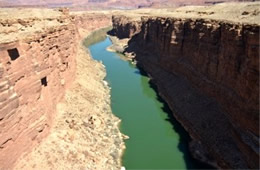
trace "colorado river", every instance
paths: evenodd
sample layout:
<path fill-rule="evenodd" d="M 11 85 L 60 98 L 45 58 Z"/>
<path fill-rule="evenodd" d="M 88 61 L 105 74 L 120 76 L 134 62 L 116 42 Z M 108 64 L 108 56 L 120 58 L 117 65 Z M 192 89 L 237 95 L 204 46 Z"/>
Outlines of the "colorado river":
<path fill-rule="evenodd" d="M 105 65 L 107 74 L 106 80 L 111 88 L 111 100 L 113 113 L 122 120 L 120 128 L 123 133 L 130 137 L 130 139 L 126 140 L 126 149 L 122 159 L 123 166 L 127 169 L 182 169 L 201 168 L 199 164 L 190 157 L 188 150 L 188 142 L 189 138 L 184 130 L 173 117 L 167 106 L 161 101 L 156 92 L 151 86 L 149 82 L 149 78 L 141 73 L 140 70 L 129 62 L 124 60 L 116 53 L 107 51 L 106 48 L 112 44 L 108 37 L 106 39 L 89 46 L 89 49 L 94 59 L 101 61 Z"/>

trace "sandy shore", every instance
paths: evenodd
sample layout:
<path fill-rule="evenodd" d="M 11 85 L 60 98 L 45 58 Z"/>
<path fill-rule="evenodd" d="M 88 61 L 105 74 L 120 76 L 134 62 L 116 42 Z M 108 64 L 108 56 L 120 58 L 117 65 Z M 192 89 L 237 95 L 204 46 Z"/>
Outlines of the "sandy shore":
<path fill-rule="evenodd" d="M 16 165 L 14 169 L 45 169 L 79 169 L 100 170 L 119 169 L 121 168 L 121 164 L 120 160 L 123 149 L 124 149 L 123 136 L 120 132 L 118 126 L 120 120 L 112 114 L 110 106 L 110 92 L 109 88 L 104 80 L 106 74 L 104 66 L 100 63 L 92 59 L 91 55 L 82 44 L 81 41 L 78 46 L 77 67 L 76 79 L 71 88 L 66 92 L 64 101 L 57 105 L 57 115 L 54 121 L 54 125 L 48 137 L 37 147 L 30 153 L 22 156 Z"/>

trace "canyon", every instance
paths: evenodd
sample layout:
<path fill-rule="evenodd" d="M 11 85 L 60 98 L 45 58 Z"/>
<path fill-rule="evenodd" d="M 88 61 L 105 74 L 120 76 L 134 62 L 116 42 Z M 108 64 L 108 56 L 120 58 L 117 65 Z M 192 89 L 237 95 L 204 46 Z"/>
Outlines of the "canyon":
<path fill-rule="evenodd" d="M 65 8 L 54 9 L 42 8 L 0 8 L 0 153 L 0 169 L 119 169 L 123 166 L 121 160 L 125 146 L 123 140 L 128 137 L 119 132 L 120 119 L 113 115 L 111 109 L 110 88 L 105 80 L 106 70 L 102 63 L 94 60 L 84 45 L 93 41 L 99 41 L 99 36 L 106 36 L 105 32 L 112 26 L 111 34 L 114 45 L 110 49 L 124 54 L 137 64 L 137 66 L 148 74 L 158 93 L 169 106 L 174 116 L 191 136 L 192 140 L 188 146 L 193 157 L 216 168 L 255 169 L 259 168 L 259 56 L 260 2 L 252 3 L 227 3 L 210 6 L 191 6 L 176 8 L 154 9 L 141 9 L 124 11 L 114 10 L 72 12 Z M 106 8 L 122 1 L 88 1 L 88 3 L 104 3 Z M 136 8 L 141 4 L 130 1 L 121 5 Z M 82 1 L 64 1 L 63 3 L 82 5 Z M 41 1 L 43 5 L 61 3 L 57 1 Z M 24 4 L 18 0 L 16 5 L 23 5 L 34 4 L 33 0 Z M 160 1 L 154 1 L 152 5 L 157 6 Z M 180 1 L 179 7 L 187 2 Z M 169 1 L 165 1 L 167 7 Z M 0 3 L 5 4 L 5 0 Z"/>
<path fill-rule="evenodd" d="M 129 38 L 128 43 L 125 47 L 124 53 L 137 61 L 137 65 L 149 74 L 159 93 L 168 104 L 179 122 L 181 123 L 191 136 L 193 140 L 189 145 L 193 156 L 218 168 L 246 169 L 250 168 L 259 169 L 259 52 L 259 30 L 260 26 L 259 9 L 259 3 L 251 4 L 234 4 L 230 3 L 207 7 L 184 7 L 171 12 L 167 11 L 141 14 L 113 15 L 113 27 L 112 34 L 121 39 Z M 120 39 L 117 44 L 120 46 Z"/>

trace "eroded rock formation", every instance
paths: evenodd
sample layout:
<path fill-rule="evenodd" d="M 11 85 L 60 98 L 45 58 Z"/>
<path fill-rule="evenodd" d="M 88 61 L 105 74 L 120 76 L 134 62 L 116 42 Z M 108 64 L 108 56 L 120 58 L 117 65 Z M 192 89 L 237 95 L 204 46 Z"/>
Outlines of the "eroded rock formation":
<path fill-rule="evenodd" d="M 200 17 L 194 18 L 159 17 L 145 16 L 141 18 L 140 26 L 130 27 L 133 19 L 123 16 L 114 16 L 113 23 L 114 33 L 121 38 L 131 37 L 126 52 L 135 54 L 138 65 L 144 69 L 152 77 L 152 81 L 157 85 L 160 94 L 167 102 L 177 118 L 189 133 L 193 140 L 190 147 L 195 157 L 221 168 L 258 168 L 259 150 L 259 39 L 259 23 L 241 23 Z"/>
<path fill-rule="evenodd" d="M 10 168 L 11 166 L 21 154 L 42 140 L 47 135 L 53 120 L 57 102 L 63 97 L 65 90 L 70 84 L 74 78 L 75 68 L 75 42 L 77 39 L 75 26 L 71 24 L 61 24 L 61 25 L 50 27 L 45 27 L 46 31 L 36 32 L 29 37 L 13 39 L 10 41 L 1 42 L 0 46 L 1 64 L 1 88 L 0 135 L 0 162 L 1 168 L 6 169 Z M 19 20 L 11 20 L 7 20 L 1 21 L 2 27 L 1 31 L 14 26 L 20 25 L 22 27 L 14 33 L 6 34 L 1 32 L 1 36 L 13 36 L 15 33 L 22 34 L 19 30 L 39 23 L 33 21 Z M 60 20 L 57 18 L 57 22 L 66 22 L 66 18 Z M 43 19 L 39 24 L 43 22 L 47 20 Z"/>
<path fill-rule="evenodd" d="M 70 16 L 67 10 L 31 9 L 1 9 L 0 26 L 0 98 L 0 169 L 11 169 L 16 161 L 22 154 L 30 152 L 31 149 L 39 144 L 48 134 L 53 124 L 56 112 L 56 105 L 63 97 L 65 92 L 74 80 L 76 72 L 76 55 L 78 54 L 79 46 L 83 36 L 95 29 L 110 25 L 110 17 L 104 15 L 100 16 L 76 15 Z"/>

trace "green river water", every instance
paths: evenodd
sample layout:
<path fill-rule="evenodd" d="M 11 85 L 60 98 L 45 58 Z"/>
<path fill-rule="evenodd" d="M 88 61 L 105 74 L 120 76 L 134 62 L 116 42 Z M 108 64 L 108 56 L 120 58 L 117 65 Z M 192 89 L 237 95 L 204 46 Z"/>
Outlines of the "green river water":
<path fill-rule="evenodd" d="M 107 75 L 106 80 L 111 88 L 111 101 L 113 113 L 122 120 L 120 127 L 121 132 L 130 137 L 130 139 L 126 140 L 126 148 L 122 160 L 123 166 L 127 169 L 185 169 L 202 168 L 201 165 L 192 159 L 188 151 L 188 144 L 189 138 L 187 134 L 181 126 L 173 117 L 167 106 L 158 96 L 155 90 L 152 88 L 148 77 L 141 73 L 139 69 L 128 61 L 123 60 L 117 53 L 107 51 L 106 48 L 111 45 L 110 38 L 104 38 L 93 44 L 93 43 L 88 46 L 92 56 L 95 60 L 102 61 L 106 68 Z"/>

